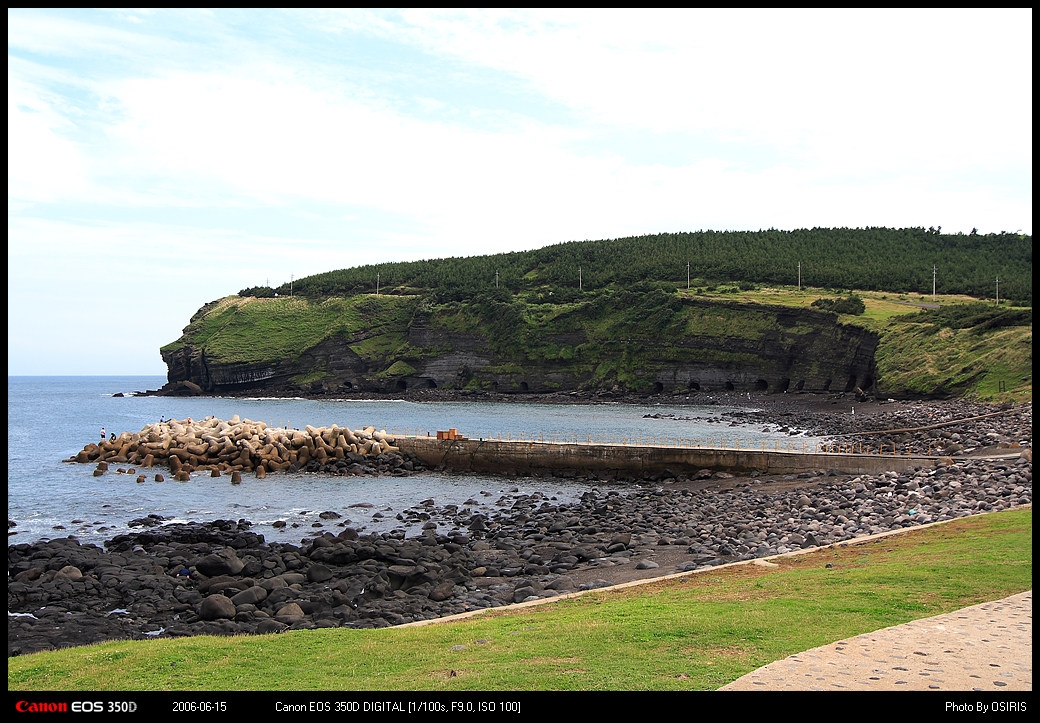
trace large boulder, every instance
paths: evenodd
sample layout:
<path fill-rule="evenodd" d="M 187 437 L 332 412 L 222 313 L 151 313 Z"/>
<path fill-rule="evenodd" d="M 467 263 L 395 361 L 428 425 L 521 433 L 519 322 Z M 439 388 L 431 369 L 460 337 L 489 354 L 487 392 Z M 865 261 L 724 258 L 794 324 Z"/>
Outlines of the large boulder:
<path fill-rule="evenodd" d="M 274 616 L 277 621 L 289 624 L 303 619 L 306 615 L 300 605 L 294 602 L 291 602 L 279 608 Z"/>
<path fill-rule="evenodd" d="M 220 575 L 236 575 L 244 569 L 245 563 L 241 561 L 233 550 L 228 547 L 218 552 L 206 556 L 198 560 L 195 564 L 195 569 L 208 577 L 214 577 Z"/>
<path fill-rule="evenodd" d="M 200 617 L 204 620 L 233 619 L 236 613 L 236 607 L 234 602 L 223 594 L 214 594 L 203 599 L 200 604 L 198 612 Z"/>
<path fill-rule="evenodd" d="M 258 586 L 253 586 L 234 595 L 231 599 L 235 605 L 250 604 L 256 605 L 264 601 L 268 596 L 268 591 L 262 587 Z"/>
<path fill-rule="evenodd" d="M 454 582 L 449 580 L 440 583 L 434 586 L 429 593 L 429 598 L 436 602 L 442 602 L 448 600 L 453 596 Z"/>

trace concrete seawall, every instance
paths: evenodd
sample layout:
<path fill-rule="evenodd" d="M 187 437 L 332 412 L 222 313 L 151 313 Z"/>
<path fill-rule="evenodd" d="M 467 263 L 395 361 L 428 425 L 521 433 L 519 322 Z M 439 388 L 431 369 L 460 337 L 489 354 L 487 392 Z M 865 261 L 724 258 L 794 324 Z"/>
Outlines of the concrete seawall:
<path fill-rule="evenodd" d="M 889 471 L 901 471 L 911 467 L 933 467 L 939 458 L 932 456 L 789 452 L 728 449 L 702 449 L 671 446 L 582 444 L 549 442 L 463 439 L 443 440 L 428 437 L 396 436 L 395 442 L 402 452 L 411 452 L 429 466 L 458 470 L 501 474 L 567 470 L 618 473 L 639 477 L 652 476 L 666 469 L 678 474 L 691 475 L 704 469 L 742 475 L 755 471 L 765 474 L 791 474 L 808 471 L 833 469 L 850 474 L 872 474 Z"/>

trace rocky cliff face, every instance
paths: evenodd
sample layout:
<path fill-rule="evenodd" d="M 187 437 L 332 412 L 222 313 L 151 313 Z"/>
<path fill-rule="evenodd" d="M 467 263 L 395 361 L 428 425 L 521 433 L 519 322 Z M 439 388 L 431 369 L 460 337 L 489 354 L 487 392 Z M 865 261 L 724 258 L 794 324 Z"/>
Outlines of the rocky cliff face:
<path fill-rule="evenodd" d="M 214 339 L 187 329 L 180 342 L 161 351 L 169 370 L 167 393 L 232 393 L 252 390 L 315 393 L 367 392 L 392 393 L 435 388 L 488 390 L 503 393 L 536 393 L 608 390 L 616 392 L 673 393 L 704 391 L 874 391 L 877 382 L 874 358 L 879 337 L 866 329 L 841 324 L 834 314 L 812 310 L 691 299 L 674 300 L 628 316 L 623 302 L 579 306 L 565 314 L 545 313 L 540 320 L 509 321 L 506 325 L 486 310 L 460 319 L 441 310 L 415 310 L 403 321 L 372 330 L 336 331 L 295 355 L 257 360 L 257 349 L 251 349 L 250 360 L 237 359 L 225 349 L 218 359 L 207 351 Z"/>
<path fill-rule="evenodd" d="M 326 340 L 307 350 L 296 359 L 283 359 L 260 362 L 230 362 L 209 360 L 204 347 L 198 347 L 189 342 L 176 351 L 162 351 L 162 357 L 168 368 L 168 391 L 180 390 L 186 393 L 232 393 L 253 390 L 295 389 L 300 391 L 319 392 L 337 387 L 345 389 L 353 388 L 356 379 L 360 389 L 368 391 L 390 391 L 373 382 L 362 382 L 379 368 L 370 368 L 350 347 L 350 338 L 335 337 Z M 298 378 L 318 368 L 324 369 L 320 379 L 301 382 Z"/>

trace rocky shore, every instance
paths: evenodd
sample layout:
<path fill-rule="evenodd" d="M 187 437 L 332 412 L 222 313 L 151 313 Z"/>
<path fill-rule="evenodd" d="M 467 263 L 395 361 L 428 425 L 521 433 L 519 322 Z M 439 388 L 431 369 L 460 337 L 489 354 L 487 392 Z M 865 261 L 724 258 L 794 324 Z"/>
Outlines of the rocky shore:
<path fill-rule="evenodd" d="M 320 627 L 384 627 L 719 564 L 837 542 L 879 532 L 1031 504 L 1031 404 L 1000 409 L 966 402 L 866 403 L 841 399 L 816 399 L 817 406 L 785 407 L 786 399 L 759 413 L 764 424 L 790 421 L 829 434 L 850 434 L 872 439 L 876 430 L 916 429 L 893 434 L 923 450 L 944 442 L 948 455 L 935 466 L 874 475 L 840 476 L 824 470 L 780 477 L 735 478 L 722 473 L 644 480 L 626 492 L 591 487 L 579 502 L 566 504 L 538 495 L 509 494 L 464 505 L 439 505 L 430 498 L 401 513 L 400 520 L 423 524 L 422 534 L 407 538 L 403 530 L 363 536 L 346 525 L 302 539 L 299 545 L 266 541 L 246 520 L 169 525 L 153 515 L 137 521 L 142 531 L 110 539 L 103 548 L 70 538 L 8 546 L 9 656 L 114 639 L 145 639 L 211 634 L 261 634 Z"/>
<path fill-rule="evenodd" d="M 761 411 L 724 413 L 717 421 L 730 424 L 780 424 L 812 436 L 827 437 L 846 447 L 853 445 L 860 449 L 898 449 L 901 454 L 942 455 L 951 456 L 1009 453 L 1031 447 L 1032 427 L 1031 404 L 1004 404 L 996 406 L 962 400 L 917 402 L 873 401 L 862 402 L 843 395 L 814 399 L 809 406 L 777 400 L 762 400 Z"/>

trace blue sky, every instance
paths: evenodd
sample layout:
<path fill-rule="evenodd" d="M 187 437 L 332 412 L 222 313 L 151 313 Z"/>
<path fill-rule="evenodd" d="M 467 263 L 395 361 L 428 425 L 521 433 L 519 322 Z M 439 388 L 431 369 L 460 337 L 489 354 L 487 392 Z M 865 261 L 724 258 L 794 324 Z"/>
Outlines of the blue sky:
<path fill-rule="evenodd" d="M 176 339 L 199 306 L 244 288 L 369 263 L 516 251 L 562 242 L 664 232 L 846 226 L 940 226 L 947 232 L 1032 231 L 1032 10 L 724 10 L 629 11 L 493 10 L 8 10 L 8 82 L 9 374 L 166 374 L 157 348 Z"/>

